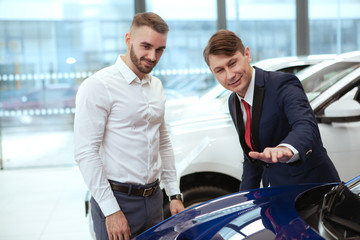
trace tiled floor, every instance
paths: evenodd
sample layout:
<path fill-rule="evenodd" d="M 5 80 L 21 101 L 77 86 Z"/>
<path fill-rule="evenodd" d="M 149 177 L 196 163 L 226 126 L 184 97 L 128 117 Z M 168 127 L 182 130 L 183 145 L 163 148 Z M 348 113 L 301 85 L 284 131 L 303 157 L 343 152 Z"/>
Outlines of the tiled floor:
<path fill-rule="evenodd" d="M 79 171 L 75 165 L 74 167 L 26 169 L 12 170 L 0 170 L 0 240 L 88 240 L 92 239 L 89 232 L 88 222 L 85 216 L 85 212 L 84 201 L 86 192 L 86 188 Z"/>

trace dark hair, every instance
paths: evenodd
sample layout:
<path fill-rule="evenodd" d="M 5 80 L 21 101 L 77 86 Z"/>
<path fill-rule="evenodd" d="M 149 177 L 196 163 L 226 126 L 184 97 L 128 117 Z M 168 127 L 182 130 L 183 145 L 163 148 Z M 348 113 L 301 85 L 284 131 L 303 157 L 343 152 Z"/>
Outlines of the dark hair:
<path fill-rule="evenodd" d="M 138 13 L 134 16 L 131 27 L 132 29 L 134 25 L 136 27 L 147 26 L 159 33 L 168 33 L 169 29 L 169 27 L 167 23 L 158 15 L 154 13 L 150 12 L 147 12 L 143 13 Z"/>
<path fill-rule="evenodd" d="M 204 59 L 208 66 L 209 66 L 209 55 L 221 55 L 232 56 L 238 51 L 239 51 L 243 54 L 244 54 L 245 48 L 241 40 L 234 32 L 227 30 L 219 30 L 209 39 L 208 43 L 203 52 L 203 55 Z"/>

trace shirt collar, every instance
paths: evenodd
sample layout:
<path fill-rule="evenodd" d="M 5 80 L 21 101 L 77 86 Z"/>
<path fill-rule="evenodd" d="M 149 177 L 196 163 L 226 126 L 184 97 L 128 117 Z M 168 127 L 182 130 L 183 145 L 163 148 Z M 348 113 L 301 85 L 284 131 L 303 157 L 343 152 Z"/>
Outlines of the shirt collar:
<path fill-rule="evenodd" d="M 251 68 L 253 69 L 252 76 L 249 86 L 245 95 L 244 98 L 240 97 L 237 93 L 237 95 L 240 101 L 243 99 L 244 100 L 251 106 L 252 106 L 254 95 L 255 76 L 255 68 Z"/>
<path fill-rule="evenodd" d="M 127 82 L 130 84 L 135 81 L 136 82 L 142 84 L 149 83 L 150 85 L 151 81 L 151 75 L 147 73 L 141 81 L 137 76 L 126 64 L 121 57 L 122 56 L 119 56 L 115 64 L 117 66 Z"/>

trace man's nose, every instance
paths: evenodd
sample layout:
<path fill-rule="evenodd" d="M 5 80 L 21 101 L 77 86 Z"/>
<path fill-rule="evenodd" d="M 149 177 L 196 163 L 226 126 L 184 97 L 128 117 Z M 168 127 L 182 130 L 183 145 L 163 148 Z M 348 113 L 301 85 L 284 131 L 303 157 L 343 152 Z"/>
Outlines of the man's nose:
<path fill-rule="evenodd" d="M 155 61 L 156 59 L 156 50 L 151 50 L 150 52 L 149 50 L 148 57 L 151 61 Z"/>
<path fill-rule="evenodd" d="M 227 80 L 228 79 L 232 79 L 234 76 L 235 75 L 234 72 L 229 69 L 225 69 L 226 73 Z"/>

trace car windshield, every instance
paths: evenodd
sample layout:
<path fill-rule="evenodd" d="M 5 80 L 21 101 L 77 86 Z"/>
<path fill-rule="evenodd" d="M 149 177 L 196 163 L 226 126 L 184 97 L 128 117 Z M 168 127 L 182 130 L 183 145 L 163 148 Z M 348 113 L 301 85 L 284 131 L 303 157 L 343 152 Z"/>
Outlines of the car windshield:
<path fill-rule="evenodd" d="M 300 80 L 308 97 L 309 101 L 313 100 L 330 87 L 335 84 L 341 79 L 355 69 L 359 67 L 360 63 L 358 62 L 324 62 L 324 63 L 312 66 L 299 72 L 297 76 Z"/>

